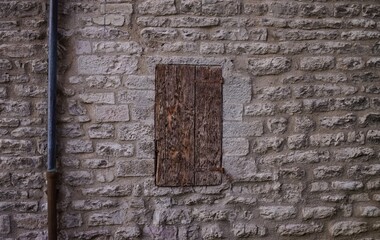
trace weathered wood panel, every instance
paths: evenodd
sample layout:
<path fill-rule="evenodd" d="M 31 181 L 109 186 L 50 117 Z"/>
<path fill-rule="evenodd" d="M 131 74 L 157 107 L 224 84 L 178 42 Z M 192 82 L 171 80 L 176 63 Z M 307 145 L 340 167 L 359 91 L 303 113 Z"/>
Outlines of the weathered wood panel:
<path fill-rule="evenodd" d="M 221 69 L 218 67 L 197 67 L 196 72 L 195 125 L 195 167 L 196 171 L 195 176 L 195 185 L 215 185 L 221 183 L 221 172 L 222 142 L 222 80 Z"/>
<path fill-rule="evenodd" d="M 156 69 L 156 100 L 155 104 L 156 146 L 156 186 L 183 186 L 206 185 L 215 185 L 221 183 L 222 126 L 221 122 L 222 112 L 222 82 L 221 69 L 217 67 L 199 67 L 188 65 L 158 65 Z"/>
<path fill-rule="evenodd" d="M 166 81 L 165 77 L 169 70 L 168 66 L 164 65 L 157 65 L 156 68 L 155 86 L 156 90 L 155 99 L 155 127 L 156 167 L 156 185 L 161 186 L 165 184 L 166 180 L 165 170 L 166 158 L 167 160 L 166 153 L 166 89 Z"/>
<path fill-rule="evenodd" d="M 182 85 L 182 92 L 181 100 L 182 106 L 180 107 L 181 113 L 181 126 L 179 130 L 181 134 L 178 149 L 179 147 L 181 155 L 180 162 L 180 169 L 178 178 L 180 186 L 189 186 L 194 185 L 194 116 L 195 108 L 194 110 L 195 92 L 195 66 L 179 65 L 177 73 L 177 79 Z"/>
<path fill-rule="evenodd" d="M 157 159 L 158 164 L 157 173 L 158 180 L 156 185 L 167 186 L 187 186 L 194 185 L 194 95 L 194 87 L 195 67 L 183 65 L 168 65 L 165 74 L 165 101 L 155 104 L 162 104 L 165 112 L 165 118 L 162 122 L 162 116 L 157 115 L 157 125 L 164 124 L 165 132 L 165 142 L 166 148 L 157 145 L 158 154 Z M 165 158 L 159 158 L 164 154 Z M 162 129 L 161 125 L 159 128 Z"/>

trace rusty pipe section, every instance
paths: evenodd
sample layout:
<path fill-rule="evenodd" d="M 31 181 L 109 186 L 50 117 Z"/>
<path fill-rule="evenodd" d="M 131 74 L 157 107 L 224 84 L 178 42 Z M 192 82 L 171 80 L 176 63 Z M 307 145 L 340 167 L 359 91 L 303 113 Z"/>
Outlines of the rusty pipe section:
<path fill-rule="evenodd" d="M 57 202 L 57 188 L 56 190 L 57 182 L 57 174 L 56 170 L 51 172 L 47 172 L 47 180 L 48 210 L 48 239 L 51 240 L 57 240 L 57 210 L 56 206 Z"/>

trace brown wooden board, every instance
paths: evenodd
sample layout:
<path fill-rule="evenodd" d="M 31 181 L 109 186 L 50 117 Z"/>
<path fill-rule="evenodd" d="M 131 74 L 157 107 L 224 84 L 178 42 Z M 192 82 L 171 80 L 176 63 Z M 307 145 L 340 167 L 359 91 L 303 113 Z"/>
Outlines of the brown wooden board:
<path fill-rule="evenodd" d="M 222 79 L 220 67 L 198 67 L 190 65 L 157 65 L 156 72 L 155 130 L 156 146 L 156 186 L 181 186 L 214 185 L 221 183 L 221 156 L 222 126 L 221 122 L 222 112 Z"/>
<path fill-rule="evenodd" d="M 155 99 L 155 132 L 156 164 L 156 185 L 161 186 L 166 183 L 166 174 L 165 176 L 166 163 L 165 159 L 167 159 L 166 154 L 166 105 L 166 81 L 165 77 L 169 72 L 169 67 L 166 65 L 156 65 L 156 78 L 155 86 L 156 90 Z"/>
<path fill-rule="evenodd" d="M 195 125 L 195 185 L 216 185 L 221 183 L 221 167 L 222 145 L 222 80 L 221 69 L 218 67 L 203 67 L 197 66 L 196 71 Z"/>

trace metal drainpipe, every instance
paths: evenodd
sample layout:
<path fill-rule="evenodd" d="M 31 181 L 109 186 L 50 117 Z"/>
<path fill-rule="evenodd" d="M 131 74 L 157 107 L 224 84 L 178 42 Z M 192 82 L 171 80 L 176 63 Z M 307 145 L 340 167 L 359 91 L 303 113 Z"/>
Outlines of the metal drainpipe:
<path fill-rule="evenodd" d="M 49 64 L 48 69 L 48 152 L 47 156 L 48 160 L 47 175 L 47 186 L 48 208 L 48 240 L 57 240 L 57 193 L 56 182 L 57 178 L 56 159 L 56 93 L 57 71 L 57 32 L 58 10 L 58 0 L 50 0 L 49 19 L 48 56 L 48 60 Z"/>

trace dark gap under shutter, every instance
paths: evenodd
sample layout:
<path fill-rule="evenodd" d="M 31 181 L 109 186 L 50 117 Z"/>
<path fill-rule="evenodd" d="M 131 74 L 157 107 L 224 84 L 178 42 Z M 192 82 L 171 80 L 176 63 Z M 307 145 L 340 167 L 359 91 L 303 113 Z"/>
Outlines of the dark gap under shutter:
<path fill-rule="evenodd" d="M 220 67 L 213 67 L 186 65 L 157 65 L 156 70 L 155 128 L 156 148 L 156 186 L 181 186 L 214 185 L 221 183 L 221 155 L 222 127 L 221 121 L 222 113 L 222 79 Z"/>

